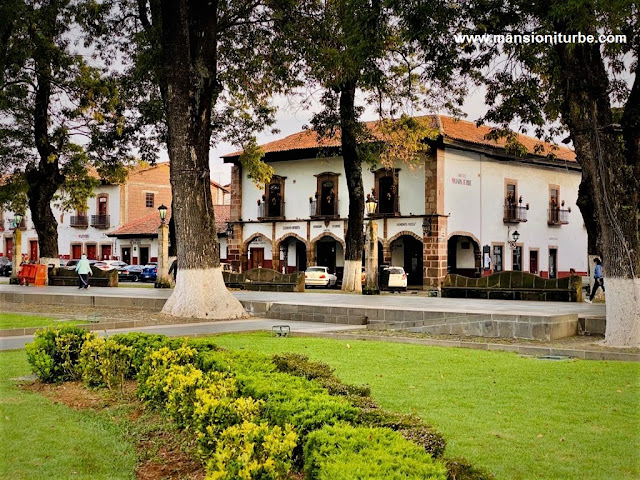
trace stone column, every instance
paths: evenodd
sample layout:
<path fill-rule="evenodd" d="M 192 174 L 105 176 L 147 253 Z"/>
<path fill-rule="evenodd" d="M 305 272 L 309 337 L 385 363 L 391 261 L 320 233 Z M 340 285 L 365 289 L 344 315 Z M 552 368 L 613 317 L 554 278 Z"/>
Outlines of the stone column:
<path fill-rule="evenodd" d="M 424 271 L 423 284 L 425 289 L 430 290 L 439 290 L 442 282 L 446 276 L 447 272 L 447 217 L 441 216 L 437 217 L 432 217 L 430 231 L 427 231 L 423 241 L 424 242 L 423 259 Z"/>
<path fill-rule="evenodd" d="M 158 229 L 158 253 L 157 278 L 155 286 L 158 288 L 169 288 L 171 281 L 168 275 L 169 266 L 168 263 L 169 255 L 168 257 L 169 237 L 169 229 L 167 224 L 163 222 Z"/>
<path fill-rule="evenodd" d="M 10 280 L 10 284 L 19 284 L 18 274 L 21 269 L 20 265 L 22 260 L 22 233 L 19 227 L 17 225 L 14 231 L 13 235 L 12 266 L 12 274 Z"/>
<path fill-rule="evenodd" d="M 372 295 L 380 293 L 378 282 L 378 236 L 377 232 L 378 228 L 377 223 L 370 219 L 367 223 L 366 253 L 365 264 L 365 286 L 363 290 L 363 295 Z"/>

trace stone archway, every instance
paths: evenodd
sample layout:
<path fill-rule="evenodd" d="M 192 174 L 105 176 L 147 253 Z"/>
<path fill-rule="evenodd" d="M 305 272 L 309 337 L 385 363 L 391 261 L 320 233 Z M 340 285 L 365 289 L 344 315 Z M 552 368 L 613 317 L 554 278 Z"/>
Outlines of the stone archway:
<path fill-rule="evenodd" d="M 391 265 L 399 266 L 403 267 L 408 276 L 408 284 L 417 287 L 422 287 L 424 282 L 424 246 L 423 239 L 413 232 L 409 231 L 402 231 L 388 239 L 387 249 Z"/>
<path fill-rule="evenodd" d="M 249 251 L 249 245 L 255 240 L 259 238 L 263 239 L 270 245 L 272 244 L 271 239 L 265 235 L 261 233 L 257 232 L 248 237 L 243 243 L 242 246 L 243 270 L 245 270 L 259 266 L 264 266 L 265 261 L 268 261 L 268 265 L 271 269 L 272 265 L 272 260 L 264 258 L 264 251 L 261 258 L 258 251 L 255 251 L 256 255 L 252 258 Z"/>
<path fill-rule="evenodd" d="M 309 242 L 296 233 L 291 232 L 285 234 L 275 241 L 272 252 L 276 252 L 272 254 L 273 259 L 274 269 L 280 271 L 283 267 L 280 263 L 280 251 L 282 243 L 289 243 L 288 239 L 295 239 L 295 243 L 296 247 L 295 252 L 295 270 L 302 271 L 306 270 L 308 260 Z M 287 251 L 284 260 L 285 273 L 292 273 L 288 271 L 291 269 Z"/>
<path fill-rule="evenodd" d="M 323 265 L 331 268 L 333 267 L 340 280 L 341 277 L 342 267 L 338 267 L 337 264 L 344 261 L 344 253 L 346 246 L 346 242 L 330 232 L 323 232 L 314 238 L 310 243 L 310 247 L 308 250 L 308 261 L 309 265 L 315 265 L 322 260 L 322 263 L 328 263 L 327 265 Z M 328 238 L 334 240 L 334 245 L 339 244 L 342 251 L 342 258 L 338 258 L 338 251 L 337 246 L 332 253 L 318 246 L 327 243 L 331 243 L 322 240 Z"/>
<path fill-rule="evenodd" d="M 450 234 L 447 241 L 447 273 L 462 275 L 468 277 L 478 277 L 482 275 L 481 255 L 480 242 L 478 238 L 469 232 L 461 231 L 455 231 Z"/>

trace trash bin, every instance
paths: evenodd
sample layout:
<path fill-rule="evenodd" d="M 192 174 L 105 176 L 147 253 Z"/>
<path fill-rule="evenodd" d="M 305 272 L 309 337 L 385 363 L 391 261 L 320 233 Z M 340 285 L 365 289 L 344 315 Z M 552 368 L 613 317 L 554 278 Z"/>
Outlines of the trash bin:
<path fill-rule="evenodd" d="M 47 274 L 47 270 L 48 266 L 46 265 L 39 265 L 41 264 L 33 266 L 35 267 L 35 274 L 33 284 L 37 286 L 44 286 L 46 282 Z"/>
<path fill-rule="evenodd" d="M 385 268 L 381 268 L 379 271 L 379 278 L 378 285 L 380 289 L 381 290 L 388 289 L 389 285 L 389 282 L 390 270 Z"/>

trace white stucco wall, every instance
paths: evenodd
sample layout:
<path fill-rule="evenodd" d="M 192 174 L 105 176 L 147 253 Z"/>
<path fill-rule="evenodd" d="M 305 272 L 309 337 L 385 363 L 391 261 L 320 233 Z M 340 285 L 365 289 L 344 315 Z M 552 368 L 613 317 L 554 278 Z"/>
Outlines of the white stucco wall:
<path fill-rule="evenodd" d="M 448 215 L 448 235 L 467 232 L 479 239 L 480 247 L 494 243 L 505 243 L 504 270 L 512 269 L 512 257 L 507 235 L 517 229 L 520 234 L 519 244 L 523 246 L 523 270 L 529 271 L 529 249 L 538 249 L 539 271 L 548 271 L 548 258 L 549 248 L 558 248 L 558 271 L 565 272 L 574 267 L 579 272 L 587 271 L 587 236 L 582 217 L 576 203 L 581 173 L 576 171 L 539 167 L 512 162 L 502 162 L 486 158 L 483 154 L 446 149 L 444 159 L 444 213 Z M 523 206 L 529 203 L 530 208 L 527 212 L 527 221 L 516 224 L 504 224 L 503 217 L 505 179 L 517 180 L 517 195 L 523 197 Z M 568 225 L 547 226 L 550 185 L 560 185 L 560 199 L 565 201 L 564 209 L 571 208 Z"/>

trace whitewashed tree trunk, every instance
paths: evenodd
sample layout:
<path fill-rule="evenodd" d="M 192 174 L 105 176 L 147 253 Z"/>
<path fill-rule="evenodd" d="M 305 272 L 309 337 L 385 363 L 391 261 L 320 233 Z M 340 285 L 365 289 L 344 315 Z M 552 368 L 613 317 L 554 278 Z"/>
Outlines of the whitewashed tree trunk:
<path fill-rule="evenodd" d="M 362 267 L 361 261 L 345 260 L 342 284 L 342 291 L 346 292 L 361 293 L 362 291 L 361 275 Z"/>
<path fill-rule="evenodd" d="M 640 348 L 640 279 L 616 278 L 608 277 L 604 279 L 606 291 L 606 312 L 607 322 L 605 340 L 605 344 L 611 346 Z"/>
<path fill-rule="evenodd" d="M 244 318 L 248 316 L 241 303 L 229 292 L 224 283 L 221 266 L 216 268 L 178 270 L 175 289 L 165 304 L 162 313 L 175 316 L 212 319 L 213 320 Z"/>

